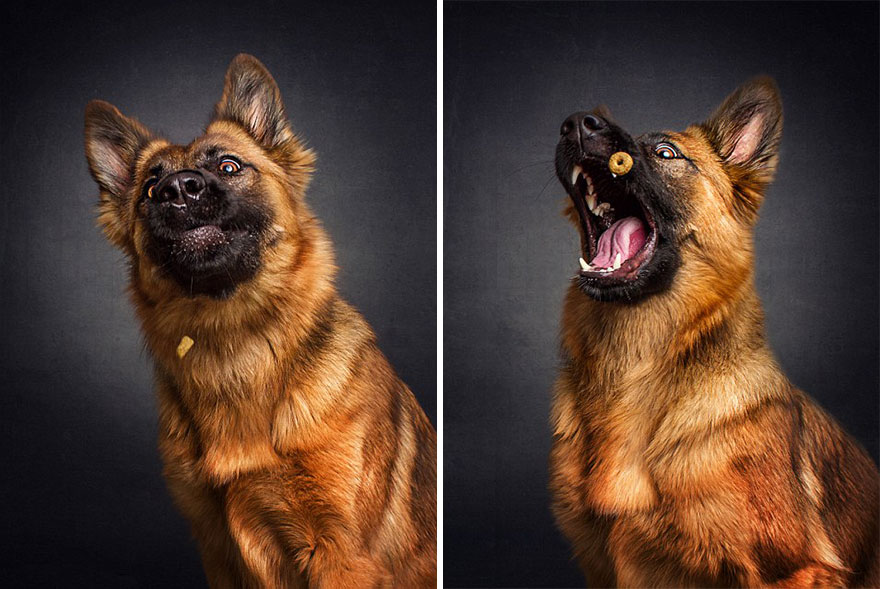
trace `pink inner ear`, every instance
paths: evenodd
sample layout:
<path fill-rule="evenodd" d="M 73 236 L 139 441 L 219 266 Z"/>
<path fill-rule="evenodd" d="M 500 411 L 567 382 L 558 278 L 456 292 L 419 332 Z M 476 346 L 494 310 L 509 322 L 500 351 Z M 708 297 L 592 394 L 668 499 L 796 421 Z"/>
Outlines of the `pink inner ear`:
<path fill-rule="evenodd" d="M 764 116 L 759 114 L 753 117 L 747 124 L 740 133 L 737 139 L 733 150 L 728 159 L 731 163 L 742 164 L 748 161 L 755 155 L 763 130 Z"/>
<path fill-rule="evenodd" d="M 96 162 L 99 162 L 99 174 L 106 186 L 117 194 L 124 190 L 127 176 L 129 172 L 128 168 L 125 162 L 119 154 L 119 148 L 107 143 L 100 142 L 93 145 L 93 157 Z"/>
<path fill-rule="evenodd" d="M 259 140 L 263 140 L 267 131 L 268 124 L 262 106 L 258 100 L 252 99 L 248 105 L 245 115 L 250 130 Z"/>

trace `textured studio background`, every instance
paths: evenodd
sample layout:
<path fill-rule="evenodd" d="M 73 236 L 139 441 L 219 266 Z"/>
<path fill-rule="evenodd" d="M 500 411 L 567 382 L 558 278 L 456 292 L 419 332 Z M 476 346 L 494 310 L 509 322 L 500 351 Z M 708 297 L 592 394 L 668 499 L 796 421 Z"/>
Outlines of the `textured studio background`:
<path fill-rule="evenodd" d="M 757 287 L 764 301 L 768 339 L 791 380 L 815 398 L 878 458 L 878 4 L 814 3 L 458 3 L 446 3 L 444 26 L 444 207 L 444 260 L 445 580 L 448 587 L 577 587 L 584 582 L 551 518 L 546 492 L 550 393 L 558 362 L 558 327 L 563 293 L 578 266 L 577 230 L 560 216 L 567 199 L 553 172 L 552 159 L 560 125 L 568 114 L 604 103 L 632 134 L 657 129 L 678 129 L 707 117 L 729 92 L 757 73 L 772 74 L 781 88 L 785 112 L 780 168 L 757 225 Z"/>
<path fill-rule="evenodd" d="M 127 295 L 124 257 L 107 243 L 94 223 L 98 190 L 87 170 L 83 145 L 83 111 L 90 98 L 103 98 L 178 143 L 200 135 L 220 94 L 227 65 L 238 52 L 249 52 L 264 62 L 279 84 L 294 128 L 318 153 L 318 169 L 307 197 L 335 244 L 341 293 L 363 313 L 378 334 L 380 346 L 434 420 L 436 413 L 436 36 L 434 4 L 374 2 L 153 2 L 128 3 L 19 3 L 7 6 L 0 27 L 3 61 L 0 95 L 0 385 L 0 448 L 4 461 L 0 480 L 3 587 L 203 587 L 200 562 L 186 523 L 172 506 L 160 474 L 151 366 Z"/>

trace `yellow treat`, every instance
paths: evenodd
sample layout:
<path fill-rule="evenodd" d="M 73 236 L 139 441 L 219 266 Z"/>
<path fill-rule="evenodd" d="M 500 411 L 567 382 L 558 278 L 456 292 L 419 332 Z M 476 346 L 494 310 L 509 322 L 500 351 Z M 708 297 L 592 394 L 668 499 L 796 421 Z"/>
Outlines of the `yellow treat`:
<path fill-rule="evenodd" d="M 181 359 L 185 356 L 192 347 L 194 345 L 194 341 L 190 337 L 185 335 L 182 338 L 177 348 L 177 356 Z"/>
<path fill-rule="evenodd" d="M 630 171 L 633 165 L 633 159 L 627 152 L 615 152 L 609 160 L 609 168 L 611 172 L 617 175 L 624 175 Z"/>

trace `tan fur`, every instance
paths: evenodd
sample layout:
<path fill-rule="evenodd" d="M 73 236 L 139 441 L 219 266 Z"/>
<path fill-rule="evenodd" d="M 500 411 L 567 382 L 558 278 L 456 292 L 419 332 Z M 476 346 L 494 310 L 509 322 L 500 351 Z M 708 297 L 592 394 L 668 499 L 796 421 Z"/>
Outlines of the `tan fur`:
<path fill-rule="evenodd" d="M 223 117 L 236 115 L 227 106 L 230 82 L 207 132 L 188 146 L 174 146 L 159 138 L 140 146 L 133 167 L 133 188 L 143 185 L 150 163 L 160 158 L 183 170 L 194 166 L 193 155 L 203 143 L 219 144 L 259 168 L 260 194 L 273 214 L 273 226 L 264 240 L 261 270 L 226 299 L 192 296 L 165 275 L 145 253 L 148 236 L 135 198 L 102 190 L 100 222 L 110 240 L 129 255 L 131 262 L 131 294 L 156 366 L 160 432 L 159 445 L 171 494 L 190 522 L 201 549 L 206 574 L 212 587 L 433 587 L 435 583 L 435 432 L 410 391 L 399 379 L 376 346 L 374 334 L 359 314 L 339 297 L 333 284 L 334 266 L 329 240 L 303 200 L 315 157 L 284 125 L 270 150 L 259 145 L 246 125 Z M 249 75 L 269 75 L 254 59 L 242 55 L 232 64 Z M 185 334 L 195 343 L 182 359 L 175 350 Z M 94 134 L 87 119 L 87 143 Z M 97 152 L 89 148 L 91 164 Z"/>
<path fill-rule="evenodd" d="M 779 587 L 878 586 L 878 474 L 869 456 L 809 398 L 789 384 L 765 342 L 761 306 L 754 287 L 752 227 L 764 188 L 772 176 L 776 153 L 756 174 L 723 160 L 711 146 L 711 127 L 704 124 L 671 136 L 702 172 L 697 178 L 667 175 L 687 212 L 687 227 L 680 239 L 681 266 L 669 289 L 634 304 L 594 301 L 573 284 L 568 293 L 563 310 L 562 338 L 566 364 L 556 384 L 552 416 L 554 443 L 551 455 L 551 485 L 556 519 L 571 543 L 590 586 L 661 587 Z"/>

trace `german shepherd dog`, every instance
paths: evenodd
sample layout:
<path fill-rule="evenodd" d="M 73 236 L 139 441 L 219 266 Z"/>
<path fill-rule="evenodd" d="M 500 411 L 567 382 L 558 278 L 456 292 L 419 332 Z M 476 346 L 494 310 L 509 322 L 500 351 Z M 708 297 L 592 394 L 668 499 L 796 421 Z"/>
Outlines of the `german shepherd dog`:
<path fill-rule="evenodd" d="M 551 488 L 555 516 L 591 586 L 660 587 L 777 587 L 878 586 L 878 472 L 871 458 L 813 401 L 786 379 L 765 341 L 762 308 L 754 287 L 752 233 L 763 194 L 774 173 L 782 126 L 782 104 L 774 81 L 765 77 L 752 80 L 728 97 L 709 120 L 680 132 L 655 132 L 633 138 L 612 120 L 606 109 L 575 113 L 564 122 L 556 153 L 556 173 L 572 199 L 567 214 L 580 230 L 583 260 L 565 300 L 562 325 L 563 369 L 556 386 L 552 414 Z"/>
<path fill-rule="evenodd" d="M 126 253 L 131 265 L 130 292 L 155 364 L 159 410 L 159 445 L 170 493 L 191 524 L 212 587 L 434 587 L 436 575 L 436 526 L 435 433 L 419 404 L 377 348 L 373 332 L 358 313 L 336 294 L 331 245 L 303 198 L 316 158 L 291 131 L 276 83 L 253 56 L 238 55 L 228 68 L 223 93 L 204 135 L 185 146 L 167 142 L 105 102 L 93 101 L 86 108 L 85 139 L 88 164 L 100 189 L 99 222 L 109 240 Z"/>

